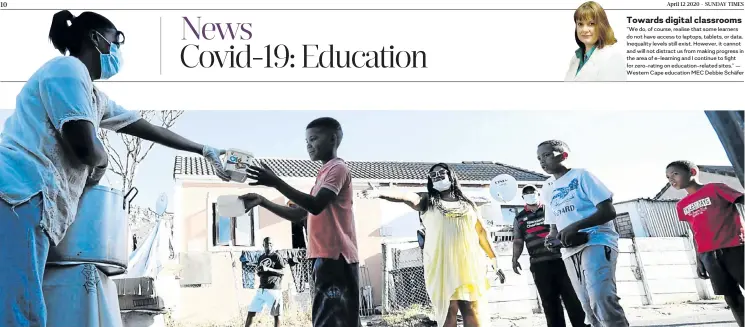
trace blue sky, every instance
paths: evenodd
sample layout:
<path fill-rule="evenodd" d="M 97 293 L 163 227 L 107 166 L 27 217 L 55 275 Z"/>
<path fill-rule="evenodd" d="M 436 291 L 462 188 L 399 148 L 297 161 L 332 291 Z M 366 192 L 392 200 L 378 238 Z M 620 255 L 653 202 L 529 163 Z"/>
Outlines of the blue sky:
<path fill-rule="evenodd" d="M 250 151 L 260 157 L 306 158 L 304 132 L 307 122 L 322 116 L 330 116 L 340 120 L 344 130 L 344 138 L 338 154 L 345 160 L 455 162 L 481 160 L 494 161 L 541 172 L 535 153 L 536 144 L 547 139 L 562 139 L 572 148 L 572 166 L 590 169 L 615 193 L 616 200 L 626 200 L 641 197 L 652 197 L 665 185 L 664 170 L 667 163 L 674 160 L 687 159 L 703 165 L 730 165 L 725 152 L 703 111 L 372 111 L 203 111 L 186 111 L 172 130 L 194 141 L 224 148 L 232 147 Z M 152 207 L 161 191 L 172 195 L 173 185 L 172 168 L 177 151 L 157 145 L 138 169 L 135 184 L 141 191 L 134 203 Z M 12 110 L 0 110 L 0 122 L 4 122 Z"/>

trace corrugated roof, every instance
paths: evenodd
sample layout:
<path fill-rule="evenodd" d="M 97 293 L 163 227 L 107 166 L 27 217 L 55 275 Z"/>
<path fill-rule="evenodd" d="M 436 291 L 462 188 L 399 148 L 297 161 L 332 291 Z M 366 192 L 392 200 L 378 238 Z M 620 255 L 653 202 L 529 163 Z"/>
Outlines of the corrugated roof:
<path fill-rule="evenodd" d="M 734 167 L 730 166 L 716 166 L 706 165 L 704 166 L 698 166 L 700 171 L 707 172 L 715 174 L 723 175 L 727 176 L 736 177 Z"/>
<path fill-rule="evenodd" d="M 700 172 L 706 172 L 725 176 L 736 177 L 734 167 L 730 166 L 725 166 L 703 165 L 698 166 Z M 659 199 L 666 190 L 671 186 L 668 181 L 668 183 L 655 195 L 654 199 Z"/>
<path fill-rule="evenodd" d="M 425 180 L 428 169 L 436 163 L 418 162 L 399 162 L 383 161 L 379 162 L 365 161 L 347 161 L 350 167 L 353 178 L 366 179 L 399 180 Z M 545 181 L 549 176 L 532 171 L 499 163 L 484 161 L 472 161 L 459 163 L 448 163 L 455 171 L 461 181 L 487 181 L 500 174 L 509 174 L 519 181 Z M 296 159 L 270 159 L 258 158 L 261 162 L 267 164 L 279 177 L 299 177 L 314 178 L 321 167 L 321 163 L 308 160 Z M 214 168 L 202 157 L 176 156 L 174 167 L 174 178 L 193 176 L 214 176 Z"/>
<path fill-rule="evenodd" d="M 676 203 L 680 200 L 672 199 L 659 199 L 643 197 L 639 197 L 641 198 L 638 198 L 627 200 L 612 203 L 615 205 L 618 204 L 623 204 L 633 202 L 647 201 L 654 202 L 676 202 Z"/>

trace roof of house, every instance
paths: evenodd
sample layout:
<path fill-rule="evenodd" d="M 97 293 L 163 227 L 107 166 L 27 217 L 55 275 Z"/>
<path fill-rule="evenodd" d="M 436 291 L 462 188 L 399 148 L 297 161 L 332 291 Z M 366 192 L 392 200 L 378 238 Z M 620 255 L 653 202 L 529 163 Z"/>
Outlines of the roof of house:
<path fill-rule="evenodd" d="M 704 172 L 721 175 L 725 176 L 736 177 L 734 167 L 730 166 L 725 166 L 703 165 L 698 165 L 699 171 Z M 655 195 L 654 199 L 659 199 L 668 189 L 670 186 L 669 182 Z"/>
<path fill-rule="evenodd" d="M 677 202 L 680 200 L 674 199 L 662 199 L 652 198 L 640 197 L 642 198 L 638 198 L 627 200 L 612 203 L 615 205 L 619 204 L 623 204 L 633 202 L 647 201 L 654 202 Z"/>
<path fill-rule="evenodd" d="M 397 162 L 383 161 L 379 162 L 363 161 L 348 161 L 353 178 L 364 179 L 397 180 L 425 180 L 428 169 L 436 163 L 418 162 Z M 466 161 L 461 163 L 447 163 L 455 170 L 460 181 L 487 181 L 501 174 L 509 174 L 519 181 L 545 181 L 549 176 L 517 167 L 494 162 L 482 161 Z M 280 177 L 297 177 L 314 178 L 321 167 L 321 163 L 308 160 L 296 159 L 273 159 L 257 158 L 263 163 L 267 165 Z M 209 176 L 214 175 L 214 168 L 202 157 L 176 156 L 174 167 L 174 178 L 193 176 Z"/>

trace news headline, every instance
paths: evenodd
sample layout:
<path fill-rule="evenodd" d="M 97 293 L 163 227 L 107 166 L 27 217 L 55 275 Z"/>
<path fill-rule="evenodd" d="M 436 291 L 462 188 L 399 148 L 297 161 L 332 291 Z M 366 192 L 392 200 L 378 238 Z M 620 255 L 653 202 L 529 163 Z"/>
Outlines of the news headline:
<path fill-rule="evenodd" d="M 675 25 L 684 24 L 742 24 L 742 18 L 705 18 L 700 16 L 695 18 L 692 16 L 686 17 L 680 16 L 678 17 L 670 16 L 664 19 L 658 16 L 653 18 L 642 18 L 627 16 L 628 24 L 671 24 Z"/>
<path fill-rule="evenodd" d="M 182 41 L 186 41 L 180 52 L 180 63 L 187 68 L 428 68 L 426 51 L 420 50 L 400 50 L 392 45 L 377 46 L 370 49 L 348 49 L 332 44 L 309 44 L 289 45 L 281 43 L 275 44 L 252 44 L 248 42 L 254 37 L 253 24 L 249 22 L 212 22 L 203 20 L 201 16 L 193 17 L 183 16 L 182 21 Z M 218 40 L 222 44 L 218 49 L 201 43 Z M 226 41 L 244 41 L 239 44 L 224 45 Z"/>

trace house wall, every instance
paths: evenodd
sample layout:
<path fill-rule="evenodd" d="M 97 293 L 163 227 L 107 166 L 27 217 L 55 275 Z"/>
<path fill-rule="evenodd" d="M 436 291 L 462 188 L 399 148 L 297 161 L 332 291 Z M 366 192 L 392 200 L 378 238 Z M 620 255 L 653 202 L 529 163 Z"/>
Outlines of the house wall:
<path fill-rule="evenodd" d="M 648 237 L 649 235 L 645 228 L 638 210 L 636 206 L 636 201 L 626 202 L 617 204 L 613 204 L 616 210 L 617 215 L 623 214 L 625 213 L 629 215 L 629 219 L 631 223 L 633 232 L 636 237 Z"/>
<path fill-rule="evenodd" d="M 512 245 L 508 243 L 499 248 L 499 265 L 506 274 L 507 279 L 504 286 L 495 282 L 489 295 L 492 312 L 505 313 L 519 313 L 536 312 L 540 310 L 540 303 L 530 269 L 529 258 L 527 254 L 523 254 L 519 260 L 523 270 L 519 276 L 512 271 L 511 261 Z M 632 239 L 619 239 L 619 251 L 616 269 L 616 278 L 617 290 L 622 306 L 639 306 L 648 304 L 644 283 L 638 269 L 640 265 L 637 259 L 637 253 L 634 248 Z"/>
<path fill-rule="evenodd" d="M 634 239 L 619 239 L 618 246 L 619 250 L 616 267 L 616 273 L 617 295 L 621 298 L 620 303 L 623 306 L 639 306 L 649 304 L 646 294 L 644 283 L 641 272 L 643 268 L 640 264 L 634 248 Z"/>
<path fill-rule="evenodd" d="M 637 255 L 642 265 L 651 303 L 656 305 L 697 300 L 706 297 L 698 291 L 699 280 L 696 275 L 695 251 L 689 239 L 682 237 L 655 237 L 653 238 L 639 238 L 635 239 Z"/>
<path fill-rule="evenodd" d="M 614 222 L 616 230 L 621 238 L 633 238 L 634 236 L 633 231 L 633 227 L 630 218 L 629 214 L 618 214 Z"/>
<path fill-rule="evenodd" d="M 705 172 L 701 172 L 699 179 L 701 183 L 705 184 L 708 183 L 723 183 L 738 191 L 742 192 L 744 191 L 743 187 L 740 183 L 738 178 L 733 176 L 727 176 Z M 687 193 L 683 190 L 677 190 L 671 187 L 668 187 L 667 190 L 660 195 L 659 199 L 682 199 Z"/>
<path fill-rule="evenodd" d="M 686 298 L 709 299 L 714 296 L 711 284 L 706 280 L 698 279 L 695 275 L 695 252 L 687 224 L 678 220 L 674 201 L 664 201 L 641 199 L 633 201 L 614 204 L 618 214 L 627 213 L 630 218 L 641 260 L 645 266 L 653 266 L 648 269 L 647 274 L 651 281 L 649 285 L 652 300 L 655 304 L 668 302 Z"/>
<path fill-rule="evenodd" d="M 240 251 L 259 249 L 247 247 L 217 247 L 212 247 L 212 216 L 210 203 L 216 201 L 217 196 L 229 194 L 237 195 L 251 192 L 259 194 L 276 203 L 286 203 L 287 199 L 274 189 L 262 187 L 251 187 L 245 184 L 222 184 L 190 182 L 182 182 L 177 194 L 181 198 L 176 202 L 175 225 L 176 252 L 199 253 L 210 253 L 211 261 L 209 269 L 212 275 L 211 284 L 195 288 L 181 287 L 181 301 L 178 305 L 179 317 L 196 321 L 212 321 L 223 318 L 229 319 L 235 316 L 239 307 L 249 305 L 255 290 L 243 289 L 241 265 L 239 261 Z M 367 267 L 373 292 L 374 305 L 379 305 L 381 301 L 381 252 L 380 223 L 381 211 L 380 202 L 376 200 L 355 199 L 354 208 L 357 230 L 360 264 Z M 277 216 L 265 209 L 259 208 L 256 217 L 256 241 L 258 246 L 264 237 L 272 237 L 275 249 L 289 249 L 292 245 L 291 223 Z M 306 190 L 311 188 L 313 180 L 291 183 L 297 189 Z M 364 185 L 354 188 L 358 191 L 364 189 Z M 293 278 L 285 278 L 286 282 Z"/>

